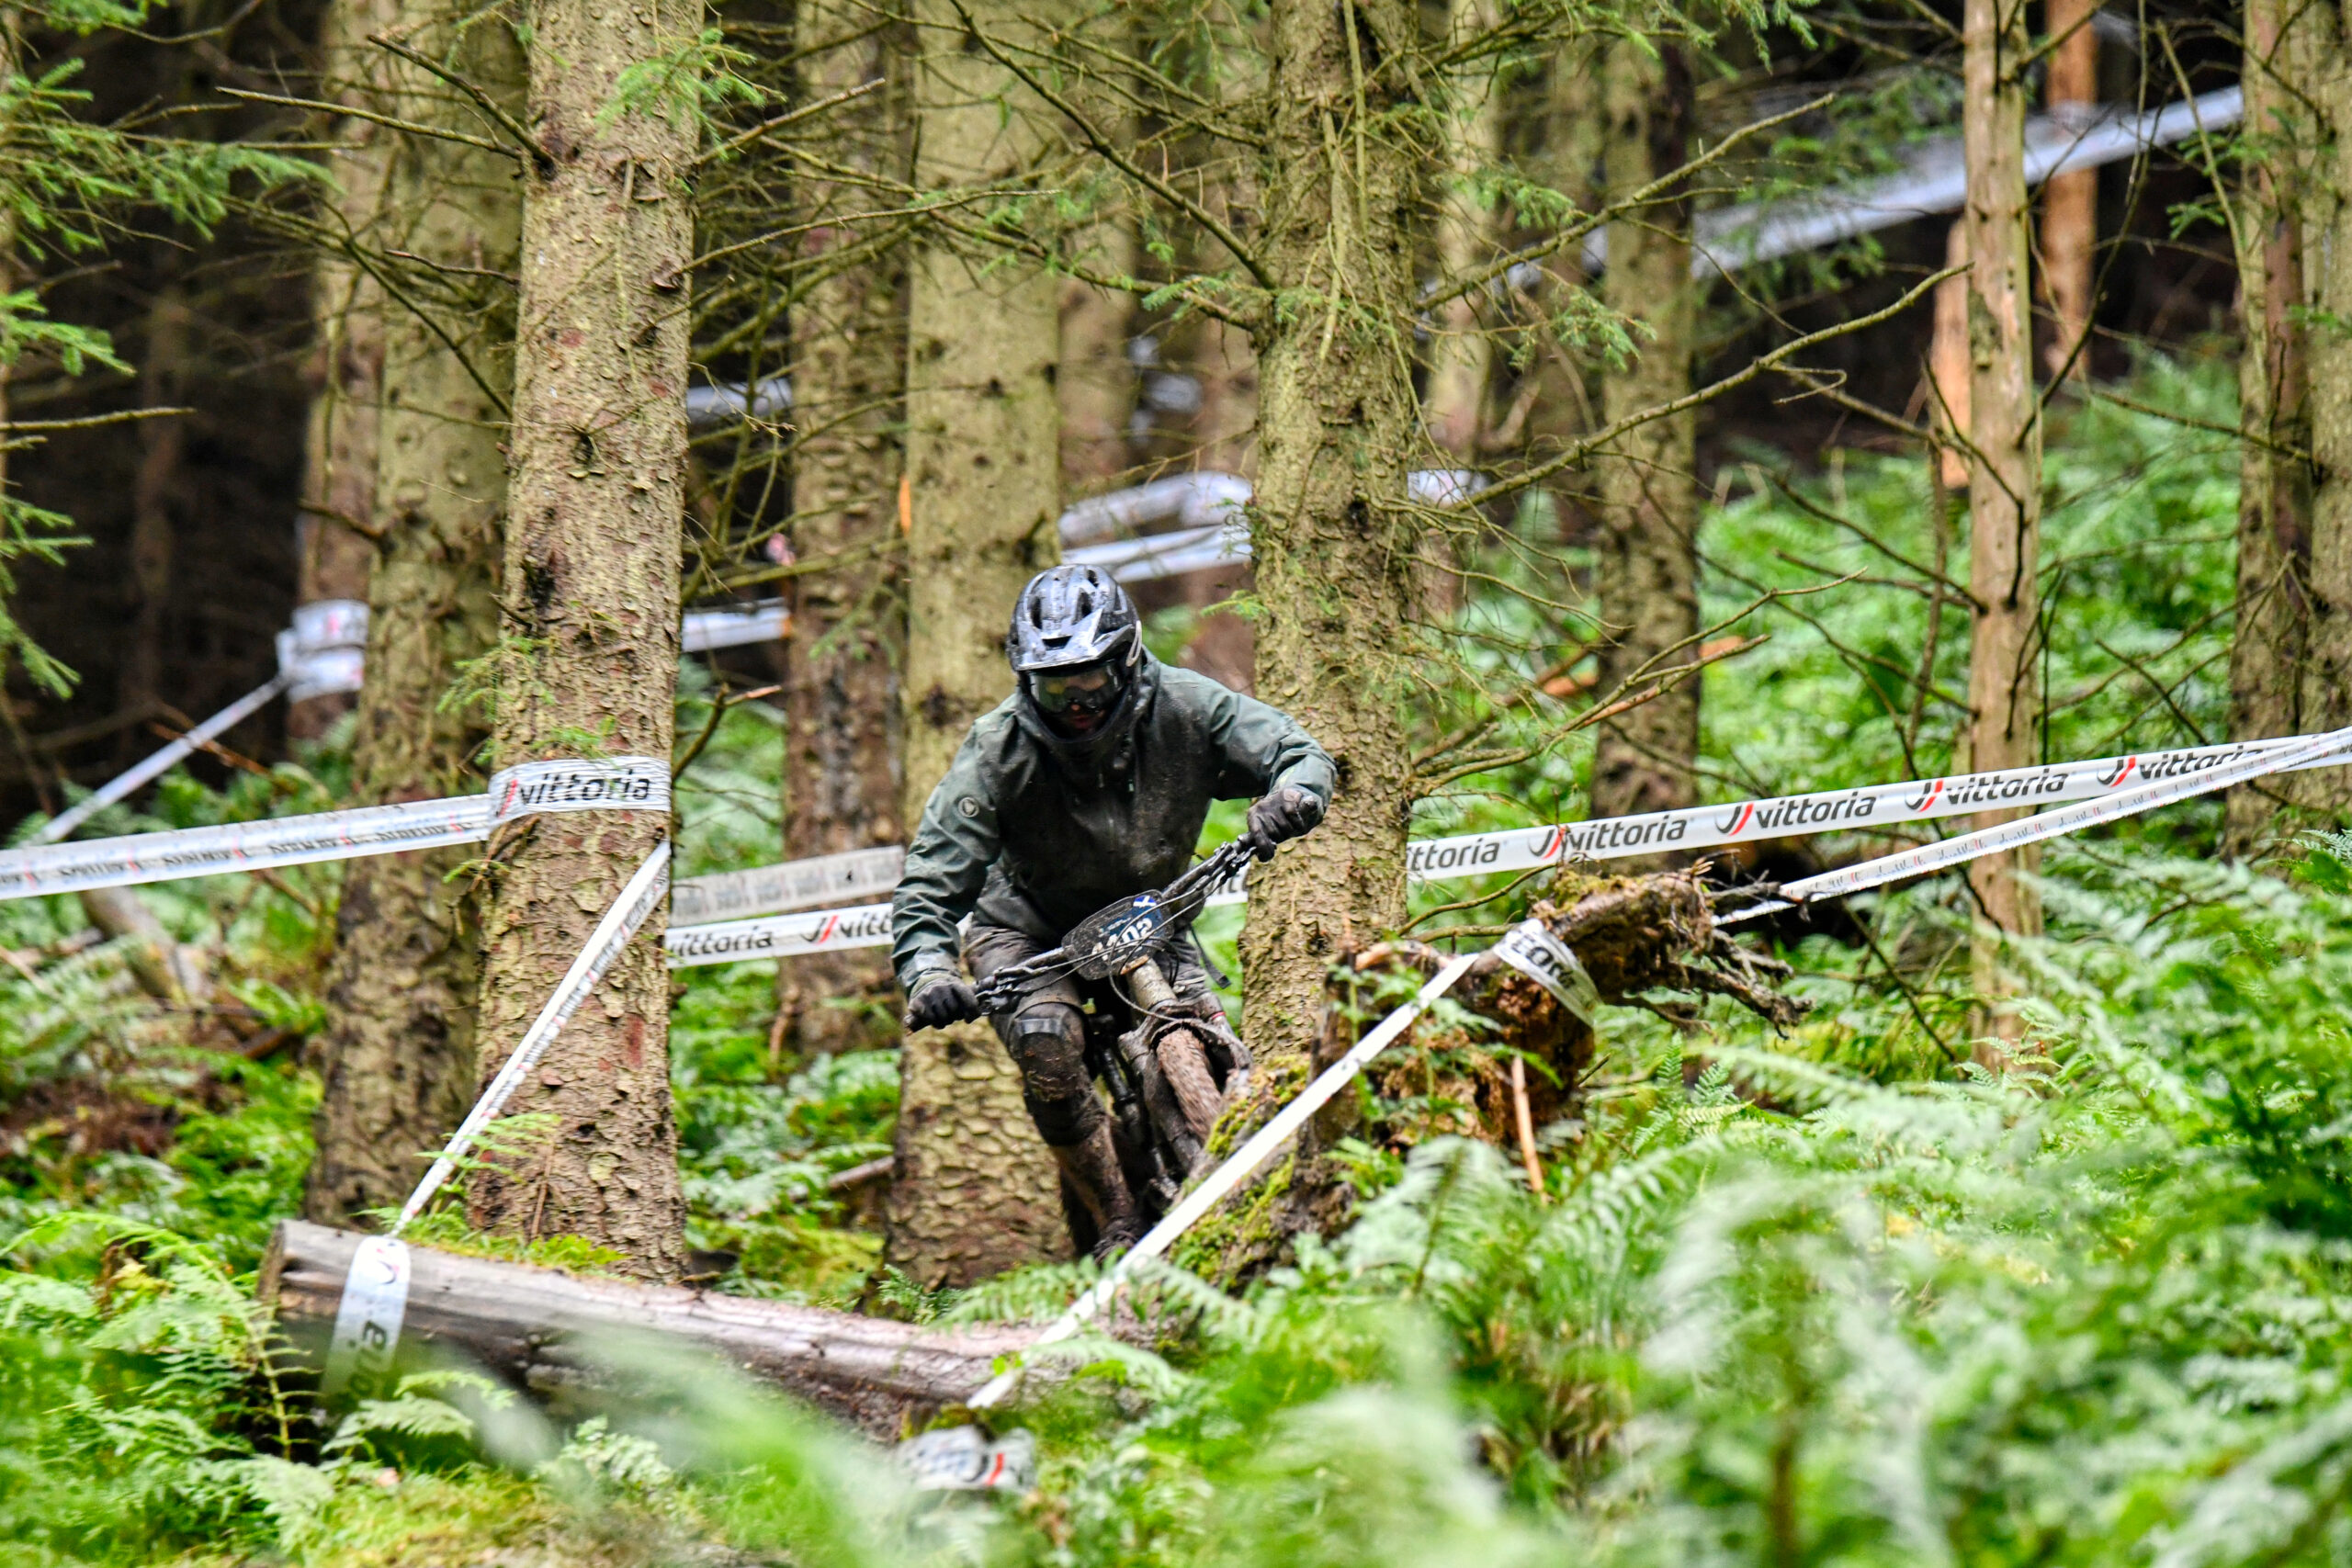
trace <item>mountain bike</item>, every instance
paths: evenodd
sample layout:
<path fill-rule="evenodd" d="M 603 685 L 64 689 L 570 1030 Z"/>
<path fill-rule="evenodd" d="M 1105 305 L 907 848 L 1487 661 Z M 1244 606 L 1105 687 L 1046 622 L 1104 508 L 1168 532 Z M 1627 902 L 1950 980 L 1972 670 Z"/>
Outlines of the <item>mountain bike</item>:
<path fill-rule="evenodd" d="M 1131 1192 L 1152 1220 L 1174 1204 L 1187 1180 L 1206 1169 L 1209 1134 L 1225 1108 L 1245 1092 L 1253 1063 L 1246 1045 L 1227 1025 L 1184 1008 L 1161 963 L 1190 937 L 1190 924 L 1212 895 L 1238 877 L 1253 852 L 1247 838 L 1223 846 L 1159 891 L 1141 893 L 1105 907 L 1070 929 L 1057 947 L 997 972 L 975 988 L 984 1011 L 993 1014 L 1013 1008 L 1038 984 L 1074 975 L 1090 1006 L 1085 1014 L 1085 1061 L 1090 1076 L 1108 1089 L 1114 1147 Z M 1094 1238 L 1076 1237 L 1082 1257 Z M 1071 1204 L 1074 1229 L 1081 1216 Z"/>

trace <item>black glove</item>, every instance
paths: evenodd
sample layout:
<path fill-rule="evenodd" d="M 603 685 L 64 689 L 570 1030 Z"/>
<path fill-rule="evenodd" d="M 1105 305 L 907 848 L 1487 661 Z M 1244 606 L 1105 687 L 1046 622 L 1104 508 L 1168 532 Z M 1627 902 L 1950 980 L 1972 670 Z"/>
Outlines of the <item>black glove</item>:
<path fill-rule="evenodd" d="M 1280 842 L 1305 835 L 1317 825 L 1323 817 L 1323 805 L 1312 793 L 1295 785 L 1284 785 L 1256 800 L 1248 812 L 1248 835 L 1259 862 L 1271 861 Z"/>
<path fill-rule="evenodd" d="M 974 988 L 961 978 L 941 972 L 922 980 L 910 996 L 905 1016 L 905 1027 L 910 1031 L 936 1028 L 980 1018 L 981 1010 Z"/>

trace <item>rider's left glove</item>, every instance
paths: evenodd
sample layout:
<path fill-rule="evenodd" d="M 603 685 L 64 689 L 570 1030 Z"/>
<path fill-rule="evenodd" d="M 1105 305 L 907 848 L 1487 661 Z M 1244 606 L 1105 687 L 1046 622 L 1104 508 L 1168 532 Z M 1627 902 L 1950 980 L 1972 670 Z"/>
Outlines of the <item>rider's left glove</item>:
<path fill-rule="evenodd" d="M 1271 861 L 1279 842 L 1302 836 L 1314 829 L 1321 820 L 1325 810 L 1320 800 L 1310 792 L 1297 785 L 1283 785 L 1255 801 L 1248 812 L 1248 835 L 1260 862 Z"/>
<path fill-rule="evenodd" d="M 905 1026 L 910 1032 L 940 1027 L 980 1018 L 981 1010 L 974 987 L 957 976 L 939 973 L 922 981 L 910 996 L 905 1016 Z"/>

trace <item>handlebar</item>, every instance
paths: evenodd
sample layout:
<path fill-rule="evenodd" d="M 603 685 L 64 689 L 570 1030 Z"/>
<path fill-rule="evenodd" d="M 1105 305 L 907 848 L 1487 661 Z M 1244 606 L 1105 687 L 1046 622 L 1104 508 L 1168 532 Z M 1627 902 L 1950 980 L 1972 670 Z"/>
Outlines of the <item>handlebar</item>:
<path fill-rule="evenodd" d="M 1222 846 L 1182 874 L 1156 895 L 1139 895 L 1098 912 L 1073 931 L 1097 926 L 1105 917 L 1134 909 L 1148 897 L 1161 926 L 1187 927 L 1212 894 L 1249 863 L 1254 855 L 1254 841 L 1245 835 Z M 1035 982 L 1056 978 L 1077 968 L 1095 954 L 1091 951 L 1078 952 L 1065 944 L 1004 968 L 974 987 L 984 1012 L 995 1012 L 1016 1002 Z"/>

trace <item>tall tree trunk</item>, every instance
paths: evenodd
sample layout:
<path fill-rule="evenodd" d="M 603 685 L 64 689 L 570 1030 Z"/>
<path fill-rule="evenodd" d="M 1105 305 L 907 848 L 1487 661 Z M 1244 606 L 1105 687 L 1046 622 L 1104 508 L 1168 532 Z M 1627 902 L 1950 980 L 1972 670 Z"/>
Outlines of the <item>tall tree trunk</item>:
<path fill-rule="evenodd" d="M 1013 603 L 1029 576 L 1058 559 L 1057 287 L 1044 270 L 933 243 L 917 251 L 910 279 L 907 465 L 910 485 L 903 821 L 913 823 L 971 724 L 1012 690 L 1001 646 Z M 960 1283 L 1069 1250 L 1052 1160 L 1027 1119 L 1017 1071 L 985 1023 L 909 1035 L 902 1050 L 901 1100 L 887 1258 L 922 1284 Z M 1045 140 L 1040 107 L 981 51 L 965 47 L 963 23 L 952 0 L 920 0 L 916 98 L 920 152 L 915 183 L 925 189 L 1018 181 Z M 1036 8 L 988 0 L 968 13 L 995 39 L 1035 39 Z"/>
<path fill-rule="evenodd" d="M 2041 436 L 2031 353 L 2023 140 L 2030 51 L 2024 0 L 1967 0 L 1963 16 L 1963 142 L 1967 171 L 1968 318 L 1971 361 L 1970 454 L 1971 592 L 1975 601 L 1971 655 L 1969 767 L 1986 772 L 2027 765 L 2037 759 L 2040 714 L 2038 598 Z M 1971 864 L 1969 880 L 1984 915 L 2003 931 L 2029 933 L 2040 930 L 2039 900 L 2027 881 L 2039 861 L 2030 851 L 1983 857 Z M 1996 995 L 2002 987 L 1992 944 L 1980 943 L 1975 956 L 1979 993 Z M 2018 1021 L 2004 1013 L 1992 1021 L 2001 1038 L 2015 1038 Z M 1988 827 L 2021 814 L 2013 810 L 1981 814 L 1976 824 Z"/>
<path fill-rule="evenodd" d="M 1965 490 L 1969 481 L 1969 462 L 1964 444 L 1970 426 L 1972 362 L 1969 335 L 1968 223 L 1964 216 L 1948 229 L 1944 267 L 1963 270 L 1937 283 L 1932 298 L 1932 331 L 1928 367 L 1932 424 L 1953 443 L 1938 446 L 1935 456 L 1939 484 L 1947 491 Z"/>
<path fill-rule="evenodd" d="M 2337 323 L 2352 314 L 2352 40 L 2340 6 L 2278 6 L 2264 19 L 2279 33 L 2272 74 L 2249 99 L 2249 129 L 2260 137 L 2267 166 L 2292 171 L 2292 185 L 2280 192 L 2281 208 L 2300 220 L 2301 299 L 2286 277 L 2274 286 L 2290 325 L 2298 301 L 2306 320 Z M 2297 725 L 2308 732 L 2352 724 L 2352 339 L 2333 325 L 2301 334 L 2302 413 L 2309 435 L 2309 619 Z M 2352 769 L 2299 775 L 2284 792 L 2300 807 L 2326 817 L 2339 817 L 2352 802 Z M 2301 477 L 2288 469 L 2290 500 L 2278 521 L 2290 529 Z M 2290 356 L 2278 367 L 2283 386 L 2295 386 Z M 2269 123 L 2256 127 L 2251 114 L 2258 102 Z"/>
<path fill-rule="evenodd" d="M 672 103 L 616 105 L 621 73 L 691 43 L 704 17 L 699 0 L 650 0 L 628 9 L 586 0 L 537 0 L 530 6 L 528 123 L 548 162 L 526 172 L 496 743 L 498 763 L 579 755 L 585 749 L 667 758 L 673 744 L 686 434 L 687 322 L 683 269 L 691 257 L 694 118 Z M 548 1111 L 558 1119 L 546 1152 L 474 1188 L 473 1213 L 482 1229 L 581 1235 L 619 1251 L 637 1274 L 670 1279 L 681 1266 L 683 1213 L 667 1070 L 668 983 L 656 920 L 650 921 L 510 1103 L 510 1113 Z M 492 847 L 503 859 L 486 918 L 478 1066 L 485 1079 L 501 1066 L 624 884 L 667 834 L 668 822 L 649 813 L 592 812 L 537 818 Z"/>
<path fill-rule="evenodd" d="M 892 543 L 904 455 L 899 434 L 905 384 L 904 258 L 897 249 L 814 284 L 791 313 L 796 445 L 792 533 L 797 556 L 809 561 L 838 554 L 851 564 L 795 580 L 794 620 L 787 658 L 784 848 L 792 859 L 902 842 L 907 830 L 899 814 L 899 676 L 905 615 Z M 805 1055 L 888 1043 L 892 984 L 887 954 L 857 952 L 806 955 L 779 965 L 780 1039 Z M 811 102 L 890 74 L 897 35 L 872 28 L 870 11 L 850 0 L 804 0 L 795 17 L 805 97 Z M 906 177 L 902 83 L 834 111 L 837 141 L 828 159 L 887 181 Z M 869 186 L 810 175 L 800 187 L 805 222 L 822 223 L 871 203 Z M 815 228 L 803 243 L 812 261 L 864 237 L 854 226 Z"/>
<path fill-rule="evenodd" d="M 141 421 L 138 464 L 132 481 L 132 519 L 129 543 L 131 615 L 122 673 L 121 707 L 153 713 L 164 700 L 164 681 L 172 662 L 170 646 L 176 523 L 174 513 L 181 500 L 187 416 L 165 416 Z M 182 367 L 187 354 L 188 311 L 177 277 L 176 251 L 164 250 L 161 265 L 165 276 L 148 309 L 141 369 L 142 407 L 164 408 L 178 405 Z M 153 744 L 142 728 L 124 731 L 121 760 L 127 763 Z"/>
<path fill-rule="evenodd" d="M 369 411 L 370 483 L 347 487 L 363 512 L 345 512 L 377 536 L 366 587 L 371 618 L 354 761 L 358 797 L 370 804 L 428 798 L 481 788 L 472 762 L 485 734 L 481 713 L 445 702 L 460 666 L 486 655 L 496 639 L 499 553 L 505 497 L 504 413 L 490 394 L 512 398 L 514 296 L 502 276 L 515 270 L 522 213 L 513 162 L 453 141 L 413 136 L 390 150 L 380 223 L 369 225 L 369 245 L 414 256 L 403 291 L 432 321 L 400 307 L 382 324 L 381 409 Z M 345 872 L 322 1069 L 325 1082 L 304 1207 L 312 1219 L 344 1224 L 363 1210 L 398 1205 L 468 1107 L 474 1084 L 474 1025 L 480 967 L 478 912 L 453 873 L 474 851 L 443 850 L 356 859 Z M 388 18 L 400 36 L 516 111 L 523 100 L 523 52 L 505 26 L 435 27 L 440 9 L 421 6 L 418 17 Z M 413 122 L 463 130 L 480 123 L 422 70 L 387 56 L 378 71 L 396 87 L 367 107 Z M 358 532 L 329 520 L 327 530 L 358 539 Z"/>
<path fill-rule="evenodd" d="M 1257 694 L 1296 717 L 1334 756 L 1339 793 L 1320 829 L 1283 852 L 1254 878 L 1243 942 L 1246 1017 L 1254 1051 L 1276 1081 L 1316 1047 L 1324 969 L 1333 953 L 1396 927 L 1403 912 L 1405 841 L 1413 784 L 1400 696 L 1421 533 L 1407 504 L 1407 474 L 1420 420 L 1400 337 L 1412 308 L 1411 222 L 1422 195 L 1419 156 L 1393 129 L 1416 74 L 1407 56 L 1418 47 L 1416 13 L 1395 0 L 1274 0 L 1268 21 L 1272 66 L 1263 171 L 1265 220 L 1256 254 L 1274 284 L 1303 303 L 1264 312 L 1255 331 L 1261 386 L 1259 473 L 1251 522 L 1258 601 Z"/>
<path fill-rule="evenodd" d="M 2287 75 L 2295 64 L 2283 27 L 2284 0 L 2247 0 L 2243 73 L 2248 163 L 2237 199 L 2242 348 L 2240 381 L 2242 447 L 2230 735 L 2238 740 L 2301 733 L 2314 606 L 2312 595 L 2313 499 L 2317 478 L 2305 456 L 2312 445 L 2310 361 L 2300 310 L 2306 304 L 2304 203 L 2310 151 L 2318 145 L 2310 116 Z M 2272 829 L 2279 801 L 2312 794 L 2312 774 L 2267 780 L 2230 792 L 2223 845 L 2235 857 L 2256 853 Z"/>
<path fill-rule="evenodd" d="M 1599 690 L 1603 695 L 1683 660 L 1666 652 L 1699 631 L 1695 537 L 1699 499 L 1695 468 L 1696 413 L 1689 412 L 1636 425 L 1597 462 L 1600 511 L 1596 592 L 1602 628 Z M 1634 323 L 1634 357 L 1603 375 L 1601 419 L 1608 424 L 1690 391 L 1695 329 L 1688 193 L 1679 192 L 1609 228 L 1604 301 Z M 1644 45 L 1626 39 L 1613 48 L 1607 73 L 1606 178 L 1613 198 L 1654 182 L 1688 162 L 1693 128 L 1693 85 L 1684 46 L 1663 35 Z M 1690 678 L 1600 728 L 1590 789 L 1592 815 L 1605 818 L 1694 805 L 1701 682 Z"/>
<path fill-rule="evenodd" d="M 1131 466 L 1127 428 L 1136 404 L 1136 373 L 1127 353 L 1135 318 L 1134 295 L 1072 280 L 1064 283 L 1060 293 L 1058 392 L 1063 483 L 1072 491 L 1095 494 L 1112 488 Z M 1113 276 L 1132 274 L 1137 258 L 1133 214 L 1114 210 L 1088 227 L 1079 243 L 1078 259 L 1091 270 Z"/>
<path fill-rule="evenodd" d="M 2042 195 L 2041 242 L 2043 277 L 2056 327 L 2046 356 L 2051 374 L 2087 378 L 2090 367 L 2089 333 L 2094 308 L 2098 179 L 2096 168 L 2060 173 L 2046 182 Z M 2098 100 L 2098 39 L 2090 20 L 2097 11 L 2096 0 L 2045 0 L 2046 25 L 2052 37 L 2061 40 L 2050 55 L 2045 89 L 2050 113 L 2063 125 L 2086 123 Z"/>
<path fill-rule="evenodd" d="M 1492 58 L 1477 57 L 1480 62 L 1453 84 L 1454 101 L 1449 104 L 1452 165 L 1437 223 L 1436 250 L 1441 277 L 1460 276 L 1490 258 L 1494 250 L 1493 219 L 1480 183 L 1494 174 L 1501 155 L 1502 91 Z M 1493 348 L 1478 309 L 1487 292 L 1481 289 L 1449 301 L 1437 312 L 1423 399 L 1428 434 L 1439 449 L 1467 466 L 1476 466 L 1485 428 Z M 1487 34 L 1498 24 L 1495 0 L 1454 0 L 1452 31 L 1457 46 Z"/>
<path fill-rule="evenodd" d="M 365 598 L 376 551 L 364 530 L 373 528 L 379 413 L 385 348 L 382 291 L 373 276 L 339 250 L 322 249 L 312 265 L 316 378 L 306 445 L 301 515 L 299 521 L 297 602 Z M 334 0 L 323 18 L 320 97 L 356 108 L 381 102 L 380 82 L 395 57 L 366 41 L 370 35 L 397 29 L 401 19 L 399 0 Z M 334 159 L 335 229 L 356 244 L 380 249 L 389 166 L 398 151 L 398 132 L 355 116 L 335 122 L 330 134 L 345 150 Z M 332 694 L 289 704 L 287 731 L 297 739 L 317 738 L 356 702 L 349 694 Z"/>

